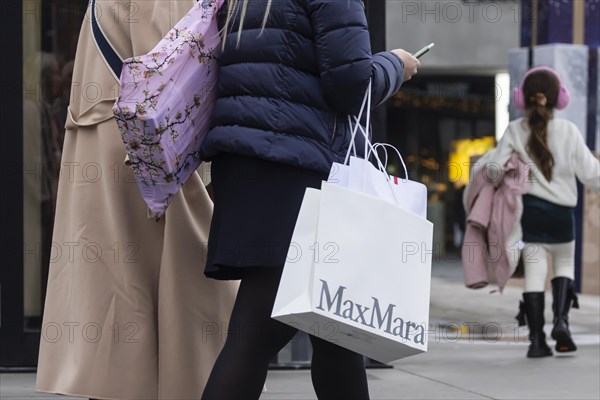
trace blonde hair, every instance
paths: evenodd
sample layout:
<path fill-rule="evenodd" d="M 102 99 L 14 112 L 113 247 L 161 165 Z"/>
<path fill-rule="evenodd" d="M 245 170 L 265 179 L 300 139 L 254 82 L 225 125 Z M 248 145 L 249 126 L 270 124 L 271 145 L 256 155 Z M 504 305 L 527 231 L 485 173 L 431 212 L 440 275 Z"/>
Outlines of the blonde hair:
<path fill-rule="evenodd" d="M 231 29 L 230 24 L 232 18 L 234 14 L 238 12 L 238 8 L 241 2 L 241 9 L 240 20 L 237 35 L 237 40 L 236 47 L 239 46 L 244 21 L 250 0 L 227 0 L 227 15 L 226 20 L 224 26 L 222 30 L 222 46 L 224 49 L 225 43 L 225 39 L 228 31 Z M 268 18 L 269 13 L 271 8 L 272 0 L 268 0 L 263 19 L 261 27 L 261 31 L 259 35 L 262 34 Z"/>

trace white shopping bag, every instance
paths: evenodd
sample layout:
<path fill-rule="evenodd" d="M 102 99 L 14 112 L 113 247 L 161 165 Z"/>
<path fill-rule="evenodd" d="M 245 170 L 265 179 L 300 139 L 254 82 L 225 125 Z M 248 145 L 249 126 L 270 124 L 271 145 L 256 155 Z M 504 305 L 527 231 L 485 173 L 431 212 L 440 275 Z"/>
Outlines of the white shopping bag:
<path fill-rule="evenodd" d="M 427 187 L 421 183 L 389 175 L 391 182 L 370 162 L 360 158 L 354 157 L 349 157 L 349 165 L 338 163 L 333 164 L 327 181 L 341 186 L 351 188 L 358 191 L 375 196 L 395 204 L 426 219 L 427 203 Z M 389 186 L 392 182 L 393 186 Z"/>
<path fill-rule="evenodd" d="M 419 190 L 397 189 L 377 155 L 365 129 L 360 129 L 366 140 L 364 154 L 368 155 L 367 146 L 373 151 L 379 170 L 366 161 L 350 157 L 350 148 L 344 164 L 333 164 L 328 183 L 323 181 L 321 190 L 308 188 L 305 193 L 272 312 L 272 317 L 306 332 L 382 362 L 388 362 L 427 350 L 427 328 L 429 313 L 433 225 L 425 219 L 426 196 Z M 369 113 L 370 87 L 363 102 Z M 398 201 L 400 195 L 405 195 L 408 199 Z M 358 130 L 354 127 L 352 140 Z"/>
<path fill-rule="evenodd" d="M 432 225 L 429 221 L 384 200 L 341 186 L 324 182 L 321 190 L 307 189 L 298 219 L 272 313 L 272 317 L 306 332 L 382 362 L 387 362 L 426 351 L 429 308 L 432 241 Z"/>
<path fill-rule="evenodd" d="M 337 184 L 344 187 L 348 187 L 349 181 L 349 165 L 344 164 L 340 163 L 333 163 L 328 178 L 328 182 Z"/>
<path fill-rule="evenodd" d="M 376 168 L 372 163 L 364 159 L 354 157 L 350 157 L 350 164 L 346 172 L 347 176 L 347 187 L 365 193 L 369 194 L 397 205 L 426 219 L 427 203 L 427 187 L 421 183 L 384 174 L 381 170 Z"/>
<path fill-rule="evenodd" d="M 354 117 L 356 122 L 353 127 L 352 119 L 349 118 L 352 134 L 351 143 L 344 163 L 333 163 L 327 182 L 354 189 L 363 193 L 369 194 L 397 205 L 426 219 L 427 205 L 427 189 L 425 185 L 408 179 L 408 171 L 400 152 L 392 145 L 385 143 L 370 144 L 368 128 L 363 128 L 359 122 L 361 117 Z M 386 174 L 386 170 L 388 157 L 387 148 L 393 149 L 398 155 L 404 170 L 404 179 Z M 364 137 L 366 159 L 358 158 L 356 154 L 356 149 L 354 139 L 359 131 Z M 361 115 L 366 103 L 367 107 L 367 127 L 369 127 L 370 103 L 370 92 L 367 92 L 361 108 Z M 386 157 L 384 163 L 378 158 L 377 148 L 382 148 Z M 379 168 L 368 161 L 372 154 L 375 159 Z"/>

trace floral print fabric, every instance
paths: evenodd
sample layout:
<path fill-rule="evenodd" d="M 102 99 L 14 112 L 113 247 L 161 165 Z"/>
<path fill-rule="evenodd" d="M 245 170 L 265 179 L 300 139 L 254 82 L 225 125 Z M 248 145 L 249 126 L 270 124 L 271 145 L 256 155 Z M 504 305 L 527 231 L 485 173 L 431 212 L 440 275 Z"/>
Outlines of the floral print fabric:
<path fill-rule="evenodd" d="M 218 71 L 217 58 L 219 54 L 220 44 L 216 14 L 224 0 L 201 0 L 195 4 L 188 14 L 178 22 L 158 44 L 147 54 L 125 59 L 120 79 L 120 95 L 112 108 L 125 146 L 126 151 L 142 196 L 155 217 L 159 218 L 166 211 L 170 197 L 178 192 L 187 179 L 198 167 L 202 161 L 199 155 L 200 147 L 209 127 L 215 100 L 215 89 Z"/>

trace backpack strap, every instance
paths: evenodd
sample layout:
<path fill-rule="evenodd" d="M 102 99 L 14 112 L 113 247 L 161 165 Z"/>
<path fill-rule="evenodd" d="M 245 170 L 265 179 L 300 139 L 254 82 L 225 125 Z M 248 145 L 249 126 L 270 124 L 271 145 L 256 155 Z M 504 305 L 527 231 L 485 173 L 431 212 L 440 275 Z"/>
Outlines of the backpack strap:
<path fill-rule="evenodd" d="M 90 4 L 91 8 L 91 28 L 94 40 L 106 64 L 109 68 L 112 74 L 119 83 L 120 77 L 123 64 L 123 59 L 109 40 L 104 33 L 97 19 L 96 8 L 96 0 L 91 0 Z"/>

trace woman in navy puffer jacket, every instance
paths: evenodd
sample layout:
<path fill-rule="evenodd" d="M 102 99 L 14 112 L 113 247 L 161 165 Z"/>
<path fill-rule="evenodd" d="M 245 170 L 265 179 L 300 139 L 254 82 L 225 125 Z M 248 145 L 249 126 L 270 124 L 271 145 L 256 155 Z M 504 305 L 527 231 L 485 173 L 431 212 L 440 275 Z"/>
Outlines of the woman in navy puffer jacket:
<path fill-rule="evenodd" d="M 228 0 L 219 13 L 220 28 L 225 31 L 224 48 L 219 60 L 220 65 L 217 100 L 212 127 L 203 144 L 202 155 L 204 160 L 212 160 L 212 183 L 215 203 L 209 241 L 205 275 L 218 279 L 242 279 L 228 328 L 228 338 L 212 372 L 203 395 L 203 399 L 223 399 L 258 398 L 265 380 L 269 362 L 294 335 L 296 330 L 270 318 L 271 311 L 302 199 L 307 187 L 320 187 L 321 180 L 326 180 L 332 163 L 343 161 L 350 139 L 347 115 L 357 115 L 371 79 L 373 106 L 381 104 L 398 90 L 403 82 L 416 73 L 419 61 L 401 49 L 371 55 L 370 42 L 363 3 L 359 0 Z M 311 335 L 313 348 L 312 369 L 313 385 L 319 398 L 368 398 L 368 389 L 362 356 Z M 302 249 L 305 257 L 314 257 L 310 249 Z"/>

